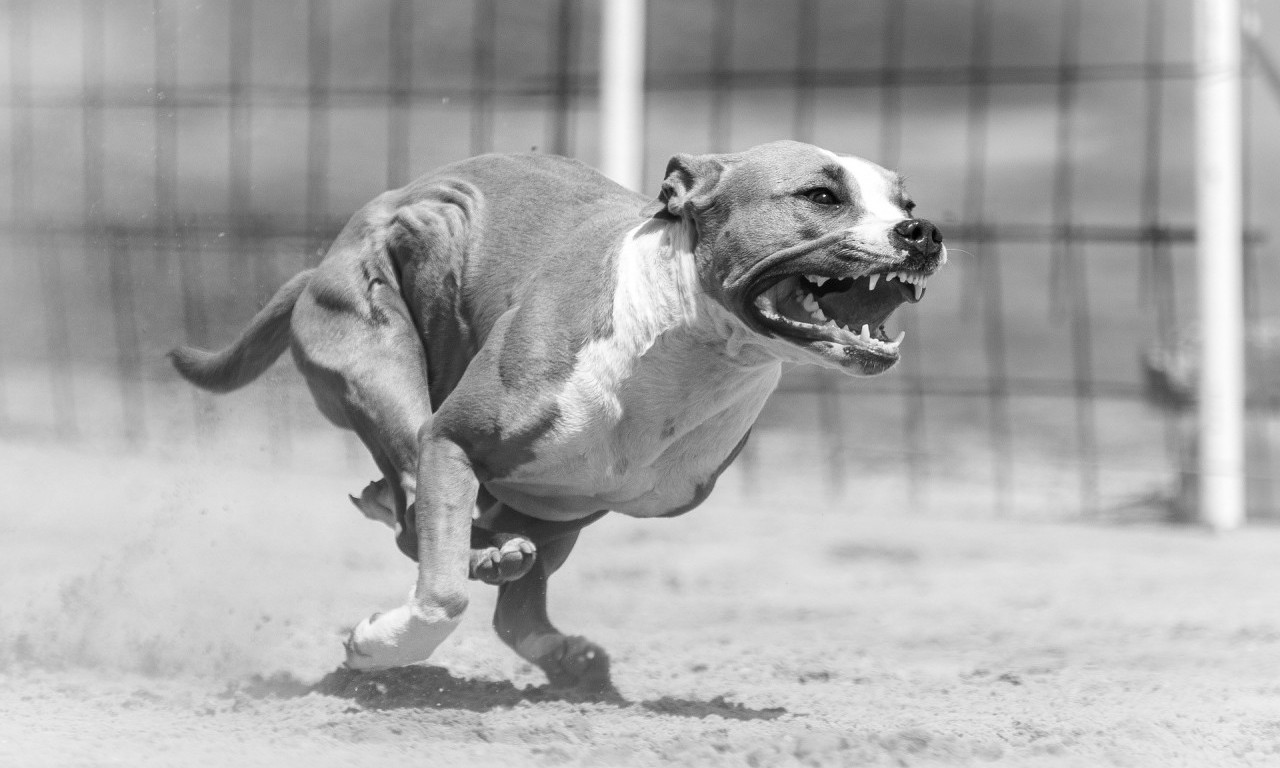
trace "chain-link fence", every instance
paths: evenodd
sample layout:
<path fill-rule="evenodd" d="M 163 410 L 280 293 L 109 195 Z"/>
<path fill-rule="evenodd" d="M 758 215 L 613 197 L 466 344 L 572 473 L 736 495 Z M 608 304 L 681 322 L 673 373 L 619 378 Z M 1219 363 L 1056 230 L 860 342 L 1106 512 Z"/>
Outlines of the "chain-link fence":
<path fill-rule="evenodd" d="M 1190 1 L 838 0 L 649 0 L 645 188 L 655 190 L 667 157 L 676 152 L 726 151 L 786 136 L 861 155 L 905 172 L 921 213 L 942 226 L 955 257 L 923 302 L 894 316 L 907 333 L 904 361 L 887 376 L 859 382 L 812 369 L 792 370 L 757 427 L 741 483 L 820 482 L 843 507 L 884 498 L 914 512 L 1029 516 L 1165 514 L 1194 483 L 1188 406 L 1194 317 Z M 61 439 L 97 449 L 127 449 L 187 458 L 349 464 L 363 461 L 358 446 L 323 423 L 288 366 L 273 368 L 269 383 L 219 400 L 191 390 L 169 373 L 163 353 L 181 340 L 214 347 L 226 342 L 286 276 L 316 260 L 350 213 L 374 195 L 443 163 L 488 150 L 556 152 L 596 161 L 598 7 L 582 0 L 336 2 L 332 0 L 79 2 L 9 0 L 0 10 L 8 51 L 0 66 L 8 182 L 0 192 L 0 425 L 7 440 Z M 1280 358 L 1269 318 L 1280 316 L 1280 271 L 1266 225 L 1280 197 L 1280 182 L 1264 170 L 1280 161 L 1280 78 L 1260 33 L 1250 36 L 1246 150 L 1249 161 L 1248 316 L 1252 332 L 1250 502 L 1257 514 L 1280 508 L 1276 459 Z"/>

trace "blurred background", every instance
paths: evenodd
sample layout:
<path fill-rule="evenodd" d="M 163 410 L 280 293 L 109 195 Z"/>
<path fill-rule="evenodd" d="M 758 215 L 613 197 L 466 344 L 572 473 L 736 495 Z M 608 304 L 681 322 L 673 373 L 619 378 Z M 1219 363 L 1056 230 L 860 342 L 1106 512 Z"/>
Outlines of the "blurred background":
<path fill-rule="evenodd" d="M 1195 305 L 1192 0 L 648 0 L 642 190 L 656 193 L 667 158 L 677 152 L 733 151 L 778 138 L 802 139 L 902 170 L 921 213 L 943 229 L 954 258 L 921 303 L 897 312 L 891 324 L 908 332 L 903 363 L 885 376 L 861 381 L 804 367 L 788 372 L 737 466 L 723 480 L 780 505 L 801 497 L 857 513 L 1072 519 L 1177 519 L 1194 506 Z M 256 386 L 216 399 L 178 381 L 163 354 L 183 340 L 210 348 L 228 342 L 287 276 L 316 261 L 350 214 L 376 194 L 453 160 L 488 151 L 551 151 L 599 165 L 600 8 L 588 0 L 269 0 L 6 1 L 0 10 L 0 368 L 0 439 L 14 443 L 59 441 L 85 452 L 135 452 L 168 462 L 326 467 L 350 475 L 353 492 L 376 473 L 357 442 L 321 420 L 287 357 Z M 1248 504 L 1255 520 L 1280 515 L 1280 254 L 1268 228 L 1280 197 L 1280 5 L 1259 2 L 1248 14 L 1245 73 L 1246 313 L 1249 336 Z"/>

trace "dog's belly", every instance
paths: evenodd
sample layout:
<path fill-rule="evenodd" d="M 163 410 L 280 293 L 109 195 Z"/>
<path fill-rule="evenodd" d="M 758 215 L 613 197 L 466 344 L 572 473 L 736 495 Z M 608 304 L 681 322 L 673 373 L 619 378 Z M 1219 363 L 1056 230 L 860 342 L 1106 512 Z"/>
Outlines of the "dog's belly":
<path fill-rule="evenodd" d="M 700 502 L 743 440 L 777 381 L 777 369 L 746 380 L 729 380 L 694 393 L 636 387 L 624 389 L 617 398 L 601 397 L 599 392 L 573 392 L 561 401 L 570 415 L 534 446 L 534 458 L 502 477 L 489 480 L 486 486 L 494 496 L 525 514 L 547 520 L 567 522 L 605 509 L 635 517 L 655 517 L 683 511 Z"/>
<path fill-rule="evenodd" d="M 494 496 L 527 515 L 547 520 L 564 521 L 577 519 L 602 510 L 609 510 L 635 517 L 658 517 L 686 507 L 701 495 L 701 489 L 714 479 L 750 424 L 731 436 L 728 431 L 705 450 L 694 452 L 677 448 L 648 463 L 635 465 L 617 450 L 614 440 L 575 440 L 565 444 L 540 446 L 535 459 L 507 477 L 490 481 L 486 485 Z"/>

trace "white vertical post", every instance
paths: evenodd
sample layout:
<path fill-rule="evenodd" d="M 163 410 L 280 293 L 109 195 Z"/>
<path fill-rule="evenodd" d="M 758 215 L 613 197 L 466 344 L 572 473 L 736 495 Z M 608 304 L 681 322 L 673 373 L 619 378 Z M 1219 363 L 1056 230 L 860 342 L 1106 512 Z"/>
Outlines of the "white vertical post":
<path fill-rule="evenodd" d="M 1197 244 L 1201 359 L 1199 413 L 1200 520 L 1215 530 L 1230 530 L 1242 524 L 1245 515 L 1243 279 L 1241 9 L 1239 0 L 1197 0 L 1196 175 L 1197 197 Z"/>
<path fill-rule="evenodd" d="M 604 0 L 602 4 L 602 24 L 600 78 L 600 134 L 601 170 L 618 183 L 632 190 L 639 190 L 642 181 L 645 48 L 645 0 Z"/>

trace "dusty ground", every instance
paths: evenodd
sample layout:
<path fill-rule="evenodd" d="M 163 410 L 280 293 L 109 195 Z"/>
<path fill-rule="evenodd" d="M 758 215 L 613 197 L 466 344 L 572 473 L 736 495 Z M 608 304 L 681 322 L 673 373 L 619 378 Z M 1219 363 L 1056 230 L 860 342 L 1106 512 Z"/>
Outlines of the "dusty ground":
<path fill-rule="evenodd" d="M 840 509 L 807 492 L 802 473 L 748 493 L 732 470 L 705 508 L 678 520 L 642 522 L 608 518 L 590 530 L 553 586 L 552 609 L 562 627 L 589 635 L 611 650 L 622 702 L 581 702 L 550 696 L 537 672 L 514 659 L 487 628 L 493 590 L 476 585 L 469 619 L 427 667 L 363 678 L 337 672 L 343 627 L 402 598 L 413 574 L 384 529 L 361 518 L 342 498 L 366 479 L 357 472 L 276 473 L 27 445 L 0 445 L 0 482 L 7 491 L 0 513 L 0 765 L 149 766 L 630 765 L 1278 765 L 1280 749 L 1280 530 L 1257 528 L 1219 539 L 1188 529 L 913 519 L 890 513 L 901 490 L 886 484 Z"/>

